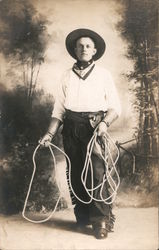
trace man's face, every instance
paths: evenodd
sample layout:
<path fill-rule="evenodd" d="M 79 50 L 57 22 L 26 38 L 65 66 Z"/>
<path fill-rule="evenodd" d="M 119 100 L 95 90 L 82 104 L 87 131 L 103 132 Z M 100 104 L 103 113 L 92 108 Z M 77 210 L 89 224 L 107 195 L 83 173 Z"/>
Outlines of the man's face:
<path fill-rule="evenodd" d="M 91 60 L 94 55 L 96 54 L 96 50 L 95 45 L 92 39 L 88 37 L 82 37 L 78 39 L 76 43 L 75 53 L 77 57 L 78 60 L 83 62 L 87 62 Z"/>

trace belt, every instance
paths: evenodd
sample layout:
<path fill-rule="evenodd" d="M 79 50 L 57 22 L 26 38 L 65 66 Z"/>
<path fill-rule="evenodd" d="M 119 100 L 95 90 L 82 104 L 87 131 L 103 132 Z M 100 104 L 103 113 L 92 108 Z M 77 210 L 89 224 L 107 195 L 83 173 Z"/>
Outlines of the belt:
<path fill-rule="evenodd" d="M 84 118 L 88 118 L 99 115 L 104 116 L 106 116 L 104 115 L 108 112 L 104 111 L 90 112 L 79 112 L 73 111 L 66 109 L 65 113 L 66 117 L 69 116 L 67 117 L 71 116 L 76 117 L 74 116 Z"/>

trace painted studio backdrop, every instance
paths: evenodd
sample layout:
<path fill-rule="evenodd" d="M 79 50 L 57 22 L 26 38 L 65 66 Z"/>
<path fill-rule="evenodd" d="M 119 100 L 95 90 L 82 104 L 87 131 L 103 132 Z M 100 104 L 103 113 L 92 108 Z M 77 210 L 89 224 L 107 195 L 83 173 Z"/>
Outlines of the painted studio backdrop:
<path fill-rule="evenodd" d="M 67 52 L 65 46 L 65 39 L 68 33 L 77 28 L 88 28 L 100 33 L 106 42 L 106 53 L 97 63 L 108 69 L 112 74 L 118 91 L 122 106 L 122 115 L 113 125 L 109 131 L 119 147 L 120 155 L 118 165 L 121 181 L 119 193 L 115 202 L 116 207 L 145 207 L 157 205 L 157 168 L 159 144 L 158 137 L 158 108 L 157 61 L 157 1 L 139 0 L 116 1 L 112 0 L 62 0 L 58 1 L 52 0 L 34 0 L 30 1 L 18 0 L 0 0 L 0 127 L 0 214 L 13 214 L 22 211 L 23 206 L 32 171 L 32 154 L 40 138 L 45 132 L 49 123 L 58 84 L 64 70 L 71 67 L 74 62 Z M 48 149 L 42 149 L 37 155 L 37 162 L 38 168 L 33 185 L 27 208 L 28 211 L 37 211 L 44 214 L 52 209 L 57 199 L 59 191 L 56 184 L 56 179 L 54 175 L 54 167 Z M 59 153 L 55 151 L 58 163 L 58 178 L 61 183 L 65 183 L 65 161 Z M 67 192 L 67 185 L 63 185 L 63 198 L 60 203 L 58 209 L 66 209 L 69 205 L 69 196 Z M 61 129 L 55 138 L 54 143 L 62 148 Z"/>

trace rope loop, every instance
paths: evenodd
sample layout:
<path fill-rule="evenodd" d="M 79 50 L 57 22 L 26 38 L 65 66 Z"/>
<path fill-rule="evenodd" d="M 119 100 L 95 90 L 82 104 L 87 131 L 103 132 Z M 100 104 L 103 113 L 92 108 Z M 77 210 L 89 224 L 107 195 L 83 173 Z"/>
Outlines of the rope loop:
<path fill-rule="evenodd" d="M 94 187 L 94 182 L 93 163 L 91 157 L 93 152 L 93 148 L 97 145 L 97 134 L 96 129 L 93 135 L 90 140 L 87 146 L 87 150 L 86 155 L 84 166 L 81 175 L 81 181 L 90 199 L 87 201 L 82 200 L 75 192 L 72 186 L 71 177 L 71 163 L 69 158 L 67 154 L 61 149 L 57 146 L 52 143 L 49 144 L 49 149 L 52 156 L 55 168 L 55 174 L 57 166 L 55 156 L 52 148 L 56 149 L 63 154 L 68 162 L 68 166 L 69 172 L 68 174 L 69 178 L 69 183 L 71 191 L 77 200 L 78 200 L 82 203 L 86 204 L 90 204 L 93 200 L 99 202 L 103 202 L 106 204 L 111 204 L 114 202 L 120 183 L 120 178 L 116 166 L 119 156 L 119 152 L 118 148 L 108 133 L 106 132 L 105 144 L 104 149 L 104 154 L 101 149 L 100 153 L 99 151 L 100 156 L 104 163 L 105 169 L 105 174 L 103 175 L 103 179 L 101 183 Z M 46 218 L 42 220 L 37 220 L 39 221 L 32 220 L 25 216 L 25 212 L 30 193 L 36 170 L 36 165 L 35 156 L 41 145 L 39 144 L 34 150 L 32 159 L 33 161 L 33 171 L 24 204 L 22 215 L 27 221 L 35 223 L 42 223 L 48 221 L 52 216 L 55 212 L 57 208 L 61 198 L 60 194 L 52 213 Z M 105 184 L 107 183 L 110 194 L 107 198 L 103 198 L 103 192 Z M 91 184 L 89 189 L 86 184 L 88 175 L 89 168 L 90 168 Z M 110 148 L 110 145 L 114 145 L 113 146 L 116 152 L 116 157 L 114 161 Z M 94 197 L 94 191 L 99 189 L 100 197 L 98 199 Z M 58 186 L 60 191 L 59 184 Z"/>

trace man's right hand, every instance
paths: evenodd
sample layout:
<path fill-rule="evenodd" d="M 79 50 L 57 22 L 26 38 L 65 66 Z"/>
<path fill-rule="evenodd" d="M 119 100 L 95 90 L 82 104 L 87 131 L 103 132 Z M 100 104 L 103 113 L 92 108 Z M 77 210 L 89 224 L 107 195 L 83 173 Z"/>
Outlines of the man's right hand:
<path fill-rule="evenodd" d="M 54 117 L 52 117 L 48 130 L 48 132 L 39 140 L 39 144 L 45 147 L 48 147 L 51 141 L 56 134 L 58 130 L 62 123 L 60 120 Z"/>
<path fill-rule="evenodd" d="M 53 137 L 50 133 L 47 133 L 39 140 L 39 144 L 45 147 L 48 147 Z"/>

